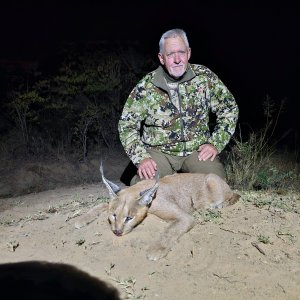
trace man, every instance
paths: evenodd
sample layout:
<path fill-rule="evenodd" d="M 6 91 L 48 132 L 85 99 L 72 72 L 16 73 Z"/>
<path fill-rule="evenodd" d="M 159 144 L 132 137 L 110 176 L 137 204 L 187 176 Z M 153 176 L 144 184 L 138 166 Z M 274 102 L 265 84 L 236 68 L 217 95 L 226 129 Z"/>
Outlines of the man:
<path fill-rule="evenodd" d="M 158 170 L 161 177 L 177 172 L 208 173 L 215 173 L 224 179 L 225 175 L 223 166 L 218 159 L 218 155 L 226 146 L 235 130 L 238 114 L 238 108 L 233 96 L 222 82 L 214 73 L 204 66 L 188 63 L 191 56 L 191 49 L 185 32 L 180 29 L 173 29 L 164 33 L 160 39 L 158 57 L 161 65 L 154 71 L 146 75 L 137 85 L 130 94 L 124 107 L 119 123 L 119 133 L 121 142 L 127 154 L 137 169 L 137 174 L 132 180 L 130 184 L 135 184 L 138 180 L 153 178 Z M 216 115 L 216 126 L 211 134 L 208 124 L 210 110 Z"/>

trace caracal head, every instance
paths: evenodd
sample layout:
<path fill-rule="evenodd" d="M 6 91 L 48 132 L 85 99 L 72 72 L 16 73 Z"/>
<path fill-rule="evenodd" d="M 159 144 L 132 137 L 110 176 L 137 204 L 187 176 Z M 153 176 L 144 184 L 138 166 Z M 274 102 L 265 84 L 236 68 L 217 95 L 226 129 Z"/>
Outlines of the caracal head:
<path fill-rule="evenodd" d="M 146 216 L 148 211 L 149 205 L 145 204 L 140 200 L 138 195 L 131 195 L 126 193 L 127 189 L 119 192 L 117 196 L 111 199 L 109 205 L 109 213 L 108 220 L 110 224 L 112 232 L 119 237 L 128 233 L 135 227 L 144 220 Z"/>
<path fill-rule="evenodd" d="M 110 199 L 109 206 L 109 213 L 108 220 L 112 231 L 115 235 L 120 236 L 124 235 L 128 233 L 139 224 L 143 221 L 147 214 L 150 205 L 155 195 L 159 185 L 157 180 L 154 185 L 148 189 L 141 191 L 138 187 L 134 186 L 129 187 L 122 190 L 119 186 L 108 180 L 104 177 L 102 163 L 100 169 L 100 174 L 101 172 L 103 182 L 107 188 L 109 192 Z"/>

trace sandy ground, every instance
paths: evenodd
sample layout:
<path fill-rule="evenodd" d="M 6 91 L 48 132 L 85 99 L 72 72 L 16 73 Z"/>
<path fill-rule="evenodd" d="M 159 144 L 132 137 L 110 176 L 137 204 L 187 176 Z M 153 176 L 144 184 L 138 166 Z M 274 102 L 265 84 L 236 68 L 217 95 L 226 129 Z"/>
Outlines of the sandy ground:
<path fill-rule="evenodd" d="M 147 260 L 146 253 L 149 244 L 168 224 L 151 214 L 128 235 L 121 237 L 114 236 L 109 227 L 105 209 L 96 221 L 81 229 L 75 229 L 74 224 L 78 218 L 95 205 L 106 200 L 108 195 L 103 183 L 78 186 L 71 188 L 61 188 L 12 198 L 0 199 L 0 263 L 38 260 L 71 264 L 113 285 L 120 291 L 122 298 L 135 299 L 290 299 L 300 299 L 300 195 L 292 192 L 283 194 L 268 192 L 240 192 L 242 199 L 233 206 L 205 214 L 205 222 L 199 223 L 176 243 L 167 257 L 155 262 Z"/>

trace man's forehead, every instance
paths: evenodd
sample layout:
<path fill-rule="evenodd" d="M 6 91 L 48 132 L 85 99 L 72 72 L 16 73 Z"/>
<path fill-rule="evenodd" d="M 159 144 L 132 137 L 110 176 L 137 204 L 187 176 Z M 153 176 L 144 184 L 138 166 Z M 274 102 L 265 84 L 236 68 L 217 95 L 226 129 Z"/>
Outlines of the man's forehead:
<path fill-rule="evenodd" d="M 169 48 L 173 48 L 177 47 L 184 48 L 185 50 L 186 46 L 182 38 L 180 37 L 170 37 L 165 40 L 164 48 L 167 50 Z"/>

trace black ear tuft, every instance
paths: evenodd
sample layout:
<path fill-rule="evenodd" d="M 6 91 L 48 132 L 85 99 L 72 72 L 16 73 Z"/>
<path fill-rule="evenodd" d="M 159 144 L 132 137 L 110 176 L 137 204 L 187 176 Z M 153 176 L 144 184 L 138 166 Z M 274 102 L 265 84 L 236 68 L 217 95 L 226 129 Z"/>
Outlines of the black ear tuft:
<path fill-rule="evenodd" d="M 109 191 L 110 197 L 116 197 L 116 194 L 122 189 L 119 186 L 110 181 L 106 179 L 104 175 L 103 168 L 102 159 L 99 170 L 100 168 L 100 173 L 102 177 L 102 180 L 105 185 Z"/>

